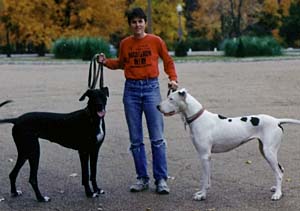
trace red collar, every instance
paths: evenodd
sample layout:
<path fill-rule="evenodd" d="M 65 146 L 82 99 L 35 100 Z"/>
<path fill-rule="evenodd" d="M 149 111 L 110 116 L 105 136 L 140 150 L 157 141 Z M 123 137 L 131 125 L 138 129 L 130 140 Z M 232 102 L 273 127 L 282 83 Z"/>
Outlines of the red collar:
<path fill-rule="evenodd" d="M 203 108 L 201 109 L 195 114 L 190 117 L 187 117 L 186 119 L 186 123 L 190 124 L 191 123 L 195 120 L 202 115 L 205 109 Z"/>

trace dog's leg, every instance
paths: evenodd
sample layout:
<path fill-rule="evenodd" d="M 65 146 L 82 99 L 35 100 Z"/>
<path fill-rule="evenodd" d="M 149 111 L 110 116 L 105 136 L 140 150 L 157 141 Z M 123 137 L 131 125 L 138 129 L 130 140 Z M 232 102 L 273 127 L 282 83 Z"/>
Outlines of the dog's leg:
<path fill-rule="evenodd" d="M 207 195 L 207 191 L 210 187 L 211 167 L 211 154 L 209 153 L 205 153 L 205 155 L 200 156 L 200 157 L 202 164 L 203 173 L 202 174 L 202 185 L 201 190 L 195 193 L 193 198 L 195 199 L 193 200 L 205 200 Z"/>
<path fill-rule="evenodd" d="M 12 197 L 16 197 L 22 195 L 22 193 L 21 191 L 16 189 L 16 179 L 20 170 L 26 161 L 26 160 L 23 155 L 19 154 L 18 155 L 17 161 L 15 165 L 15 166 L 9 175 L 11 187 L 11 193 Z"/>
<path fill-rule="evenodd" d="M 29 157 L 30 173 L 29 182 L 31 185 L 36 195 L 37 200 L 40 202 L 48 202 L 51 200 L 50 198 L 46 196 L 42 196 L 42 195 L 38 187 L 38 181 L 37 177 L 38 171 L 39 162 L 40 154 L 40 148 L 39 143 L 37 137 L 36 139 L 32 139 L 34 143 L 32 143 L 32 152 Z"/>
<path fill-rule="evenodd" d="M 275 174 L 276 182 L 276 186 L 271 187 L 271 191 L 276 192 L 272 195 L 271 199 L 274 200 L 279 200 L 282 196 L 282 187 L 283 173 L 283 169 L 279 163 L 278 164 L 277 156 L 278 150 L 280 146 L 281 141 L 281 137 L 282 133 L 280 134 L 279 134 L 272 139 L 268 139 L 271 140 L 273 141 L 271 141 L 265 142 L 263 146 L 263 153 L 265 158 L 271 167 Z"/>
<path fill-rule="evenodd" d="M 89 168 L 88 164 L 89 160 L 89 154 L 86 152 L 79 151 L 80 161 L 81 161 L 82 177 L 82 185 L 84 186 L 85 190 L 86 196 L 90 198 L 92 197 L 96 197 L 91 190 L 89 183 Z"/>
<path fill-rule="evenodd" d="M 16 163 L 13 169 L 9 175 L 11 187 L 11 193 L 12 197 L 16 197 L 22 195 L 22 193 L 21 191 L 16 189 L 16 180 L 20 170 L 26 161 L 27 159 L 27 155 L 22 143 L 23 143 L 23 135 L 15 128 L 17 127 L 13 127 L 12 130 L 12 134 L 18 153 L 18 155 Z"/>
<path fill-rule="evenodd" d="M 275 174 L 276 180 L 276 186 L 273 186 L 271 189 L 271 191 L 275 192 L 272 196 L 271 200 L 279 200 L 282 196 L 282 189 L 281 191 L 282 186 L 283 174 L 283 169 L 279 163 L 278 163 L 277 159 L 277 155 L 270 151 L 265 151 L 266 158 L 268 162 L 273 170 Z"/>
<path fill-rule="evenodd" d="M 91 153 L 90 158 L 90 162 L 91 176 L 90 178 L 92 185 L 94 193 L 95 194 L 103 194 L 105 193 L 104 190 L 100 189 L 97 184 L 96 178 L 97 172 L 97 165 L 98 157 L 99 147 L 98 149 Z"/>

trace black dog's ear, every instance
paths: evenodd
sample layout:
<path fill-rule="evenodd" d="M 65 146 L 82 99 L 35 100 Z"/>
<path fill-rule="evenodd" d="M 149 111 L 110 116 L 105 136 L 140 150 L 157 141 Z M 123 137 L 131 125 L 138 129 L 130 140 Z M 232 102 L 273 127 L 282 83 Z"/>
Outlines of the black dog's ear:
<path fill-rule="evenodd" d="M 89 90 L 87 90 L 79 99 L 79 101 L 83 101 L 87 95 Z"/>
<path fill-rule="evenodd" d="M 105 93 L 108 98 L 109 96 L 109 91 L 108 87 L 104 87 L 100 89 Z"/>

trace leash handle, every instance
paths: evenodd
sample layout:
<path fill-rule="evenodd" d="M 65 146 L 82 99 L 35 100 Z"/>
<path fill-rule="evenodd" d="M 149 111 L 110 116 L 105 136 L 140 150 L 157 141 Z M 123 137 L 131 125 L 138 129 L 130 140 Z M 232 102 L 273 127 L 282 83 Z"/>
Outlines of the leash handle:
<path fill-rule="evenodd" d="M 88 81 L 88 87 L 91 89 L 95 89 L 97 81 L 99 77 L 99 73 L 101 69 L 100 85 L 100 88 L 103 88 L 103 64 L 98 63 L 98 69 L 97 66 L 98 54 L 97 54 L 95 55 L 94 55 L 90 62 L 89 70 Z"/>

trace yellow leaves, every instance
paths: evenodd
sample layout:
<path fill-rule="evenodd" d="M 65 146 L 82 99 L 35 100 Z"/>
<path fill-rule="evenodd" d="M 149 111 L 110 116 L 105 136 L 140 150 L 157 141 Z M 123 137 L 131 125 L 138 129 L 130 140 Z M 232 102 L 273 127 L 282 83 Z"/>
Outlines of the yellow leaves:
<path fill-rule="evenodd" d="M 60 3 L 56 3 L 52 0 L 4 0 L 0 0 L 2 4 L 2 10 L 0 14 L 0 19 L 6 15 L 8 24 L 7 26 L 2 22 L 0 22 L 0 27 L 5 29 L 0 31 L 0 37 L 5 36 L 6 31 L 10 30 L 11 42 L 22 42 L 37 44 L 44 42 L 48 47 L 52 41 L 62 36 L 74 36 L 79 35 L 86 36 L 90 35 L 97 36 L 102 36 L 108 38 L 110 34 L 116 31 L 123 31 L 125 24 L 124 13 L 126 5 L 126 0 L 106 0 L 96 1 L 92 0 L 60 1 Z M 8 25 L 14 27 L 7 28 Z M 18 36 L 18 40 L 14 39 Z"/>
<path fill-rule="evenodd" d="M 265 0 L 264 3 L 263 11 L 270 14 L 275 13 L 279 12 L 278 11 L 279 6 L 277 2 L 279 1 L 276 0 Z"/>
<path fill-rule="evenodd" d="M 272 31 L 272 35 L 276 41 L 277 40 L 280 44 L 281 43 L 283 42 L 283 38 L 279 35 L 279 29 L 275 29 L 273 30 Z"/>
<path fill-rule="evenodd" d="M 184 1 L 180 0 L 176 1 L 172 0 L 167 0 L 163 1 L 159 0 L 152 0 L 152 9 L 151 13 L 152 19 L 152 27 L 153 33 L 158 35 L 162 37 L 163 39 L 171 41 L 174 41 L 178 39 L 178 35 L 179 19 L 176 9 L 177 4 L 180 3 L 183 7 L 184 9 Z M 134 4 L 130 7 L 140 6 L 146 13 L 147 11 L 147 1 L 143 0 L 136 0 Z M 181 24 L 183 31 L 183 35 L 186 35 L 185 24 L 186 21 L 184 16 L 182 14 L 181 17 Z"/>
<path fill-rule="evenodd" d="M 79 12 L 79 16 L 80 16 L 83 22 L 92 21 L 92 16 L 93 18 L 92 13 L 93 15 L 93 9 L 91 7 L 87 7 L 89 8 L 86 8 L 82 10 Z"/>
<path fill-rule="evenodd" d="M 293 0 L 281 0 L 280 5 L 280 9 L 281 7 L 284 16 L 288 16 L 289 12 L 289 10 L 291 3 Z"/>
<path fill-rule="evenodd" d="M 143 0 L 137 0 L 132 4 L 128 6 L 128 0 L 103 0 L 99 1 L 91 0 L 63 0 L 59 1 L 49 0 L 0 0 L 0 20 L 3 19 L 0 23 L 0 37 L 2 42 L 5 41 L 5 33 L 9 31 L 11 43 L 32 43 L 34 44 L 45 43 L 48 47 L 52 41 L 60 37 L 75 36 L 100 36 L 108 40 L 112 34 L 116 33 L 121 37 L 127 34 L 128 30 L 127 20 L 125 16 L 125 12 L 129 7 L 138 6 L 142 7 L 147 12 L 147 1 Z M 183 0 L 176 1 L 172 0 L 160 1 L 162 0 L 152 0 L 153 33 L 160 35 L 165 39 L 171 41 L 178 39 L 178 31 L 179 21 L 176 9 L 177 4 L 180 3 L 183 5 Z M 186 33 L 184 26 L 185 26 L 185 18 L 181 15 L 181 25 L 185 36 Z M 3 21 L 5 16 L 6 23 Z"/>
<path fill-rule="evenodd" d="M 120 38 L 125 36 L 128 31 L 128 24 L 125 16 L 125 11 L 129 8 L 139 6 L 147 12 L 148 2 L 152 1 L 152 32 L 160 36 L 169 43 L 178 39 L 178 31 L 180 21 L 184 37 L 186 37 L 187 32 L 185 28 L 186 20 L 184 15 L 179 16 L 176 10 L 178 2 L 184 7 L 184 3 L 188 4 L 191 1 L 175 0 L 136 0 L 132 1 L 124 0 L 61 0 L 57 1 L 53 0 L 0 0 L 0 44 L 3 45 L 6 39 L 6 33 L 9 32 L 11 44 L 19 42 L 24 44 L 32 42 L 33 44 L 45 42 L 48 47 L 52 41 L 60 37 L 77 36 L 100 36 L 107 40 L 111 37 L 114 37 L 114 44 Z M 240 34 L 231 32 L 235 26 L 234 24 L 238 25 L 238 30 L 243 32 L 249 26 L 264 23 L 272 33 L 277 40 L 281 39 L 278 30 L 282 23 L 282 16 L 287 16 L 289 12 L 289 8 L 293 0 L 227 0 L 223 1 L 217 0 L 194 0 L 199 7 L 192 11 L 183 11 L 183 14 L 192 16 L 193 22 L 193 26 L 189 18 L 189 29 L 194 35 L 198 34 L 209 39 L 222 38 L 222 36 Z M 241 10 L 241 19 L 237 22 L 239 9 L 239 2 L 243 2 Z"/>

